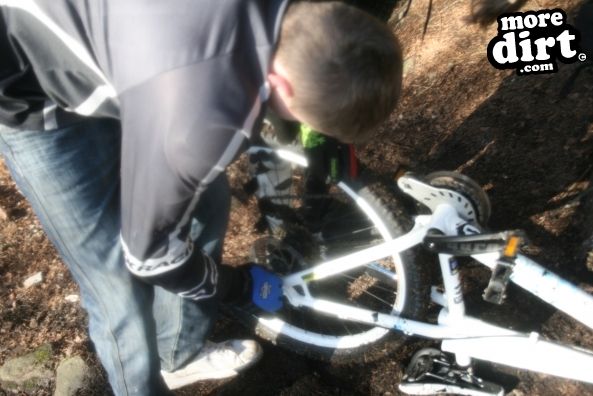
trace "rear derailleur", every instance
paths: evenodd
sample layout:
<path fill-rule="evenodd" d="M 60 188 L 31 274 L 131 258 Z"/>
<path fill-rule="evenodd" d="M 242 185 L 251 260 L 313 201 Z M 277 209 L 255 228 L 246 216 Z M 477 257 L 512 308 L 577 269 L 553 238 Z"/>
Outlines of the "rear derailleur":
<path fill-rule="evenodd" d="M 399 388 L 403 393 L 413 395 L 435 395 L 448 394 L 478 396 L 504 396 L 504 389 L 499 385 L 485 381 L 475 376 L 471 367 L 459 367 L 452 359 L 440 350 L 432 348 L 424 348 L 416 353 L 412 358 Z"/>

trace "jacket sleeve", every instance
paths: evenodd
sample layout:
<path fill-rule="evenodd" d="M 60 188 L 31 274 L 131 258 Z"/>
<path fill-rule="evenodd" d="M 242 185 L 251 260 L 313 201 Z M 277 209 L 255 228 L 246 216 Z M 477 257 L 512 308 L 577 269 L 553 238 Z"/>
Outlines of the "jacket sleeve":
<path fill-rule="evenodd" d="M 233 62 L 205 62 L 165 73 L 127 91 L 120 95 L 122 130 L 121 194 L 122 198 L 122 243 L 128 269 L 134 274 L 147 282 L 158 285 L 192 300 L 208 298 L 216 295 L 219 272 L 213 260 L 193 245 L 189 237 L 192 213 L 199 203 L 202 193 L 236 156 L 247 142 L 254 124 L 261 113 L 261 100 L 258 90 L 246 85 L 240 78 L 234 78 Z M 215 76 L 226 76 L 222 80 Z"/>

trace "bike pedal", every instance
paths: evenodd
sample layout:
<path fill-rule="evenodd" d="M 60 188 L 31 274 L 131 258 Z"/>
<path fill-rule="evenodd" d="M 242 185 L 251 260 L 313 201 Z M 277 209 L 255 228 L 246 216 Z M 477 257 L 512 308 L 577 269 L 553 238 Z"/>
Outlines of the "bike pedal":
<path fill-rule="evenodd" d="M 415 395 L 433 395 L 448 394 L 478 396 L 504 396 L 504 390 L 501 386 L 484 380 L 474 375 L 471 367 L 460 367 L 456 365 L 453 358 L 440 350 L 433 348 L 423 348 L 414 354 L 407 368 L 403 379 L 399 386 L 400 391 L 406 394 Z"/>
<path fill-rule="evenodd" d="M 504 396 L 504 389 L 500 386 L 483 380 L 481 389 L 466 388 L 462 386 L 453 384 L 446 384 L 438 382 L 414 383 L 412 382 L 399 384 L 399 390 L 404 393 L 410 395 L 435 395 L 450 394 L 457 395 L 480 396 Z"/>
<path fill-rule="evenodd" d="M 485 301 L 495 304 L 500 305 L 503 303 L 506 297 L 506 292 L 513 270 L 514 263 L 499 260 L 493 270 L 489 283 L 482 296 Z"/>
<path fill-rule="evenodd" d="M 252 302 L 259 308 L 267 312 L 275 312 L 282 308 L 283 304 L 282 297 L 283 297 L 282 282 L 281 278 L 273 273 L 259 266 L 252 266 L 249 270 L 252 280 Z"/>

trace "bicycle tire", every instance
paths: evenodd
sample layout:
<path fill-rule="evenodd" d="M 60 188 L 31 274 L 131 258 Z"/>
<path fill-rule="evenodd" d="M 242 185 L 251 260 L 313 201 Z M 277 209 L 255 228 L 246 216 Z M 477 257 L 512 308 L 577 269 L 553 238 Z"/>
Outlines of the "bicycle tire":
<path fill-rule="evenodd" d="M 304 323 L 289 323 L 285 312 L 278 314 L 263 313 L 252 307 L 235 309 L 237 315 L 253 329 L 256 335 L 277 345 L 315 359 L 337 363 L 345 363 L 357 361 L 372 361 L 402 346 L 405 341 L 405 336 L 382 328 L 346 323 L 313 312 L 305 313 Z M 389 259 L 398 277 L 394 301 L 383 299 L 385 307 L 373 309 L 389 312 L 398 312 L 405 318 L 420 319 L 424 316 L 429 300 L 429 292 L 428 271 L 416 261 L 414 252 L 408 251 L 400 255 L 399 260 Z M 368 233 L 380 241 L 403 234 L 413 224 L 395 202 L 390 202 L 395 207 L 388 209 L 370 188 L 360 185 L 341 183 L 331 188 L 344 190 L 350 199 L 350 205 L 360 210 L 360 201 L 365 208 L 364 216 L 375 227 Z M 322 254 L 331 256 L 348 253 L 348 251 L 339 250 L 339 244 L 329 244 L 330 233 L 323 237 L 319 245 L 307 251 L 302 240 L 307 237 L 299 234 L 297 238 L 287 232 L 282 243 L 288 243 L 291 251 L 298 251 L 305 256 Z M 375 287 L 382 293 L 390 294 L 385 290 L 385 279 L 381 279 L 362 291 L 363 297 L 358 296 L 357 305 L 364 299 L 371 305 L 378 304 L 368 294 L 377 299 Z M 358 275 L 347 287 L 335 290 L 350 290 L 351 285 L 368 275 L 369 267 L 365 266 L 364 274 Z M 352 251 L 353 238 L 341 242 Z M 303 223 L 294 225 L 301 232 L 306 233 Z M 342 323 L 346 327 L 346 331 L 332 327 Z M 334 225 L 335 229 L 344 230 L 344 224 Z M 304 315 L 301 309 L 299 314 L 291 312 L 293 316 Z M 300 246 L 295 246 L 295 239 L 300 239 Z M 326 325 L 329 330 L 319 330 L 316 326 L 323 329 Z M 289 307 L 285 310 L 299 311 Z M 325 216 L 333 213 L 329 209 Z M 358 238 L 363 234 L 358 230 Z M 376 268 L 369 271 L 375 274 Z M 298 320 L 289 316 L 293 322 Z M 350 218 L 348 222 L 356 223 Z M 397 217 L 392 214 L 397 211 Z M 306 323 L 310 319 L 313 323 Z"/>

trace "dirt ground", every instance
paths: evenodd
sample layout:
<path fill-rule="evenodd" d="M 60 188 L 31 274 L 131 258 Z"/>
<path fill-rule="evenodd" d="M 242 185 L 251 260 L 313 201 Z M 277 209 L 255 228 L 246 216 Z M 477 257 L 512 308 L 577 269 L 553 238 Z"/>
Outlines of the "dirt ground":
<path fill-rule="evenodd" d="M 486 46 L 496 33 L 496 23 L 482 27 L 466 23 L 470 0 L 437 1 L 413 0 L 408 13 L 402 18 L 407 1 L 392 10 L 384 0 L 390 14 L 389 23 L 399 37 L 405 52 L 404 92 L 400 105 L 372 143 L 360 148 L 361 162 L 374 171 L 390 177 L 403 168 L 422 173 L 438 170 L 457 170 L 469 175 L 487 190 L 494 208 L 489 226 L 493 229 L 524 229 L 531 238 L 528 253 L 588 291 L 593 291 L 593 275 L 587 268 L 587 253 L 593 232 L 593 172 L 593 68 L 583 70 L 568 90 L 566 84 L 581 64 L 559 65 L 559 73 L 517 77 L 513 71 L 500 71 L 491 66 L 486 57 Z M 16 189 L 4 167 L 0 165 L 0 366 L 9 358 L 21 355 L 42 344 L 51 343 L 56 355 L 55 363 L 65 356 L 79 354 L 100 371 L 85 328 L 86 318 L 78 304 L 65 301 L 65 296 L 78 292 L 66 269 L 45 237 L 31 210 Z M 401 352 L 367 364 L 339 366 L 317 362 L 265 344 L 265 356 L 257 367 L 233 380 L 196 385 L 179 391 L 178 395 L 398 395 L 397 384 L 411 355 L 427 342 L 412 341 Z M 593 349 L 593 332 L 514 287 L 509 291 L 512 304 L 496 307 L 482 302 L 480 296 L 488 276 L 483 271 L 471 268 L 464 273 L 467 280 L 466 295 L 476 301 L 467 305 L 470 312 L 496 322 L 510 323 L 514 328 L 535 330 L 547 336 Z M 478 368 L 485 377 L 502 382 L 511 395 L 593 395 L 593 386 L 491 365 L 483 365 Z M 233 166 L 235 200 L 225 252 L 225 261 L 232 264 L 244 263 L 254 232 L 254 200 L 241 190 L 244 168 Z M 533 0 L 524 5 L 523 10 L 562 8 L 570 15 L 583 3 L 579 0 Z M 244 327 L 222 317 L 213 336 L 249 336 Z M 39 271 L 44 273 L 44 282 L 29 289 L 22 288 L 23 280 Z M 91 394 L 98 395 L 109 394 L 101 373 Z M 423 35 L 429 9 L 430 19 Z M 38 394 L 52 394 L 51 388 Z"/>

